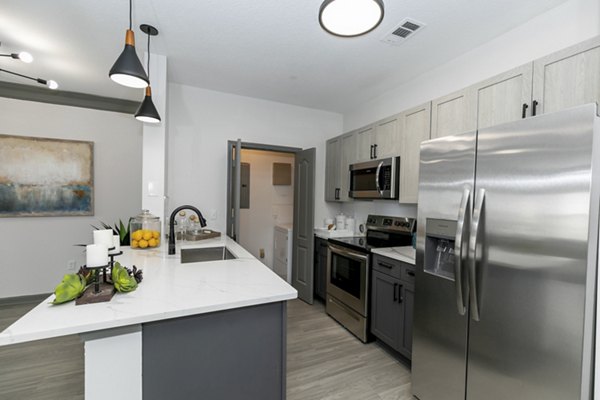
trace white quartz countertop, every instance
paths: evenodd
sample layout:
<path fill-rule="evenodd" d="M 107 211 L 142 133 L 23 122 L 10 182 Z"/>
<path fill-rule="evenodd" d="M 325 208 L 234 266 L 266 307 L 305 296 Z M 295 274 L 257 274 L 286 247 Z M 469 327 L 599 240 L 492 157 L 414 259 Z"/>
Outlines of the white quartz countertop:
<path fill-rule="evenodd" d="M 370 250 L 373 253 L 414 265 L 415 265 L 415 260 L 416 250 L 411 246 L 404 246 L 402 247 L 378 248 Z"/>
<path fill-rule="evenodd" d="M 54 298 L 53 294 L 0 334 L 0 346 L 143 323 L 294 299 L 298 296 L 296 290 L 230 238 L 221 238 L 204 240 L 183 248 L 193 248 L 226 246 L 238 259 L 180 264 L 180 245 L 176 255 L 168 255 L 166 242 L 160 249 L 144 250 L 133 250 L 127 247 L 123 249 L 124 254 L 115 259 L 128 268 L 134 265 L 143 270 L 143 280 L 135 291 L 128 293 L 116 293 L 110 302 L 75 306 L 74 302 L 58 305 L 49 304 Z"/>

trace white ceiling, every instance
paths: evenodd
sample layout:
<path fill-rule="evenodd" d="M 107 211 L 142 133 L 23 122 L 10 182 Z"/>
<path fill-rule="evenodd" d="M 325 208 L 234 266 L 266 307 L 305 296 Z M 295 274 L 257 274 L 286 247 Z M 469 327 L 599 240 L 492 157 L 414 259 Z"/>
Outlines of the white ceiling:
<path fill-rule="evenodd" d="M 318 10 L 322 0 L 134 0 L 134 20 L 138 54 L 143 55 L 147 39 L 138 28 L 142 22 L 157 26 L 161 34 L 152 40 L 152 51 L 168 56 L 168 81 L 325 110 L 344 112 L 511 29 L 566 0 L 384 0 L 386 9 L 384 21 L 374 32 L 360 38 L 338 38 L 325 33 L 318 24 Z M 0 5 L 0 53 L 27 50 L 35 56 L 32 65 L 0 57 L 0 67 L 60 82 L 60 89 L 135 100 L 144 96 L 142 91 L 120 87 L 108 78 L 108 71 L 122 49 L 128 20 L 128 0 L 1 0 Z M 406 16 L 426 23 L 426 28 L 398 48 L 379 42 Z M 24 83 L 28 82 L 0 73 L 0 80 Z"/>

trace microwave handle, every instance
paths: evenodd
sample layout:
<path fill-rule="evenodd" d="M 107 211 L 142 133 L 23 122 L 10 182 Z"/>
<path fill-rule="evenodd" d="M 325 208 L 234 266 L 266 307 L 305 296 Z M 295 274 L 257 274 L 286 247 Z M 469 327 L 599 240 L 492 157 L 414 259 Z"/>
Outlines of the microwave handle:
<path fill-rule="evenodd" d="M 382 160 L 378 165 L 376 171 L 376 188 L 379 194 L 379 195 L 383 197 L 383 194 L 384 190 L 380 188 L 380 175 L 381 169 L 384 163 Z"/>

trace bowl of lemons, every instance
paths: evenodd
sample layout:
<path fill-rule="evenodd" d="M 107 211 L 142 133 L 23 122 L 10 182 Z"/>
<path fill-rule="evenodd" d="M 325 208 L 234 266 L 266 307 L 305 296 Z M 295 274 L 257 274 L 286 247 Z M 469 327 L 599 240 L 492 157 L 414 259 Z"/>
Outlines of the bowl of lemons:
<path fill-rule="evenodd" d="M 130 247 L 136 249 L 140 249 L 155 248 L 160 245 L 160 231 L 145 229 L 140 229 L 131 233 L 131 238 Z"/>

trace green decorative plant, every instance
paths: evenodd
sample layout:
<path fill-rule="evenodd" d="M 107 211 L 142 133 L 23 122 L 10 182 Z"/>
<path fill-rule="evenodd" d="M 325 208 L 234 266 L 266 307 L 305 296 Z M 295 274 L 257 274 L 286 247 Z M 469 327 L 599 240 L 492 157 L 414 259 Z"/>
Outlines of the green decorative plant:
<path fill-rule="evenodd" d="M 71 301 L 79 297 L 84 291 L 86 287 L 86 278 L 79 274 L 68 274 L 63 277 L 62 282 L 56 287 L 54 292 L 55 298 L 52 304 L 60 304 Z"/>
<path fill-rule="evenodd" d="M 111 226 L 101 221 L 100 220 L 101 228 L 92 225 L 93 228 L 97 230 L 104 229 L 111 229 L 114 235 L 119 235 L 120 243 L 121 246 L 128 246 L 130 243 L 130 234 L 129 229 L 130 223 L 133 218 L 129 218 L 128 223 L 125 225 L 120 218 L 119 222 L 114 224 L 114 227 Z"/>
<path fill-rule="evenodd" d="M 126 268 L 122 267 L 120 263 L 116 262 L 112 268 L 111 277 L 113 283 L 116 290 L 120 292 L 129 292 L 137 289 L 138 283 L 134 276 L 131 276 Z"/>

